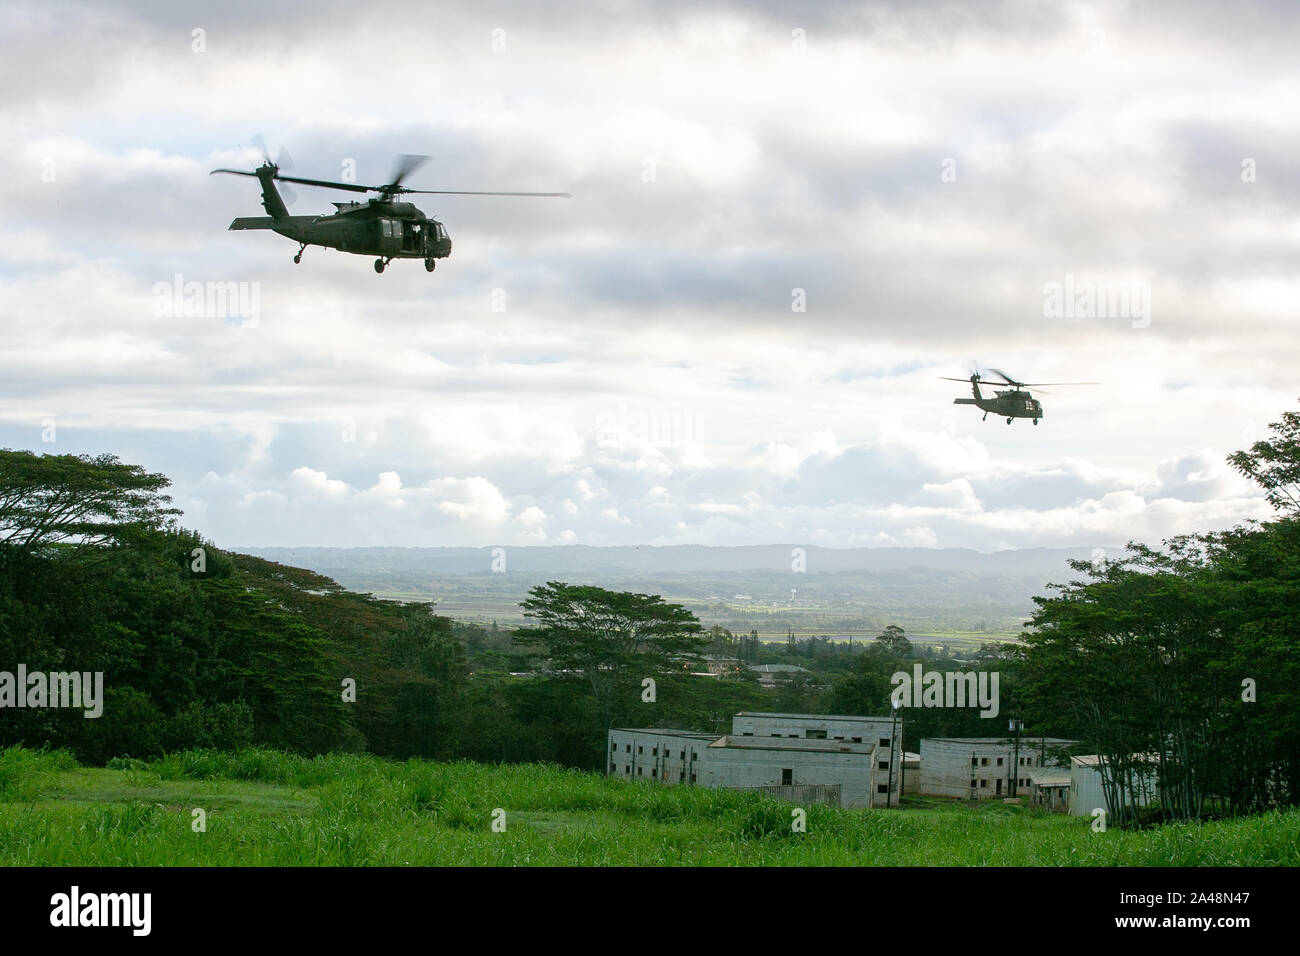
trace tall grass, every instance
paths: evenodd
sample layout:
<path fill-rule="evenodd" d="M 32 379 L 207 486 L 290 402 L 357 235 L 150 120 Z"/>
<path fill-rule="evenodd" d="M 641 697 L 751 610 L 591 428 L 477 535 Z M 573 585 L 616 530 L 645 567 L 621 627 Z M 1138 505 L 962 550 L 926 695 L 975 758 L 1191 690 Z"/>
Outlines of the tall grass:
<path fill-rule="evenodd" d="M 344 754 L 307 758 L 260 748 L 226 752 L 194 750 L 99 770 L 77 769 L 67 754 L 0 749 L 0 864 L 53 865 L 824 865 L 1300 865 L 1300 811 L 1204 824 L 1178 824 L 1137 832 L 1092 833 L 1088 821 L 996 805 L 889 811 L 842 810 L 814 805 L 806 809 L 806 832 L 795 832 L 791 805 L 757 793 L 633 782 L 546 765 L 400 762 Z M 194 832 L 194 808 L 206 812 L 206 832 Z M 504 810 L 505 832 L 493 831 L 493 813 Z"/>

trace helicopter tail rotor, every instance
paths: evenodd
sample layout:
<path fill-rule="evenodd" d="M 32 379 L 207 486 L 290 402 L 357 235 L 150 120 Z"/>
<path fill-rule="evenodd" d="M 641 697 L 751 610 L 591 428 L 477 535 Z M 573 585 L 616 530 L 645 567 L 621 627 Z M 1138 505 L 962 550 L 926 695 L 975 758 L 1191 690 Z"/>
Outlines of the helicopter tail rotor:
<path fill-rule="evenodd" d="M 265 140 L 261 133 L 256 133 L 249 142 L 256 149 L 264 165 L 269 165 L 275 168 L 277 180 L 280 170 L 292 170 L 295 165 L 286 147 L 281 146 L 275 160 L 272 160 Z M 297 201 L 297 192 L 288 186 L 281 186 L 279 191 L 286 205 L 291 206 Z"/>

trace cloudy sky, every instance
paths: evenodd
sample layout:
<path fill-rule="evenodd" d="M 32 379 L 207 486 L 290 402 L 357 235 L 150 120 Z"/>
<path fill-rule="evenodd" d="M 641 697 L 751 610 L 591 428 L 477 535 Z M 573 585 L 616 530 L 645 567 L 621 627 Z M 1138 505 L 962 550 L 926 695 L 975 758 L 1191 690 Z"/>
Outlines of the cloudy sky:
<path fill-rule="evenodd" d="M 12 2 L 0 7 L 0 46 L 0 447 L 114 455 L 169 475 L 186 522 L 224 546 L 761 543 L 998 548 L 1122 543 L 1221 527 L 1269 513 L 1258 492 L 1226 469 L 1223 456 L 1260 438 L 1297 397 L 1300 224 L 1300 70 L 1294 47 L 1300 8 L 1284 3 L 818 3 L 802 14 L 781 3 L 230 3 L 205 11 L 170 2 Z M 385 182 L 397 153 L 434 156 L 408 183 L 421 188 L 571 191 L 573 199 L 417 197 L 451 232 L 456 250 L 432 275 L 410 260 L 375 275 L 369 258 L 311 247 L 295 266 L 293 242 L 266 232 L 227 232 L 232 217 L 262 215 L 255 181 L 207 172 L 256 165 L 258 134 L 303 177 Z M 951 403 L 973 366 L 995 366 L 1027 381 L 1100 381 L 1102 386 L 1052 389 L 1042 423 L 1006 422 Z M 175 283 L 243 283 L 246 307 L 169 315 Z M 1053 289 L 1110 291 L 1106 309 L 1053 308 Z M 348 194 L 298 187 L 293 214 L 321 214 Z"/>

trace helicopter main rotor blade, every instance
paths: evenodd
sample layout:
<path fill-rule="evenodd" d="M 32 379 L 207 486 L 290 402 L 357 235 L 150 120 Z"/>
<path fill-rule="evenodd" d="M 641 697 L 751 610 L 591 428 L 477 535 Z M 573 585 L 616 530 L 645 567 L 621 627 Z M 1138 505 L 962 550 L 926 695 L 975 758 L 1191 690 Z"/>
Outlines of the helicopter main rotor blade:
<path fill-rule="evenodd" d="M 384 188 L 395 191 L 411 173 L 430 160 L 431 156 L 415 154 L 404 154 L 398 157 L 398 164 L 394 170 L 391 182 Z"/>
<path fill-rule="evenodd" d="M 255 177 L 256 173 L 248 171 L 220 168 L 210 171 L 209 175 L 220 173 L 230 174 Z"/>
<path fill-rule="evenodd" d="M 1000 369 L 990 368 L 986 370 L 992 372 L 1002 377 L 1003 381 L 1007 384 L 1014 386 L 1021 386 L 1025 384 L 1017 381 L 1013 379 Z"/>
<path fill-rule="evenodd" d="M 968 384 L 971 382 L 971 378 L 957 378 L 940 376 L 940 380 L 945 380 L 964 383 Z"/>
<path fill-rule="evenodd" d="M 432 190 L 423 190 L 400 188 L 394 191 L 406 194 L 472 195 L 483 196 L 545 197 L 558 198 L 572 198 L 572 194 L 565 192 L 521 192 L 487 191 Z"/>
<path fill-rule="evenodd" d="M 279 181 L 291 182 L 324 188 L 333 188 L 357 192 L 381 191 L 384 187 L 375 187 L 352 183 L 343 183 L 310 179 L 298 177 L 283 176 L 277 174 L 273 177 Z"/>
<path fill-rule="evenodd" d="M 1053 382 L 1051 383 L 1017 383 L 1027 387 L 1060 386 L 1089 385 L 1100 385 L 1100 382 Z"/>

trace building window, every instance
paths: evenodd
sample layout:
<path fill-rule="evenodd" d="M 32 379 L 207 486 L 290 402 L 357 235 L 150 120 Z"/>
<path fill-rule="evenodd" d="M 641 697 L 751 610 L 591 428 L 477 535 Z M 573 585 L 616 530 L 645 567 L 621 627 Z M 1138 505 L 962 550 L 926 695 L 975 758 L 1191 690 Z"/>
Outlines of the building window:
<path fill-rule="evenodd" d="M 656 746 L 652 748 L 652 756 L 658 756 L 658 750 L 657 746 Z"/>
<path fill-rule="evenodd" d="M 878 764 L 878 769 L 882 771 L 887 771 L 889 768 L 889 761 L 879 761 Z"/>
<path fill-rule="evenodd" d="M 863 738 L 859 737 L 853 737 L 852 740 L 853 743 L 861 743 L 863 742 Z"/>
<path fill-rule="evenodd" d="M 652 778 L 657 778 L 657 768 L 652 768 Z"/>
<path fill-rule="evenodd" d="M 684 750 L 680 752 L 680 759 L 685 760 L 686 756 L 686 754 Z"/>
<path fill-rule="evenodd" d="M 637 770 L 637 775 L 643 775 L 643 767 L 638 767 Z"/>
<path fill-rule="evenodd" d="M 629 774 L 630 776 L 631 770 L 630 766 L 625 766 L 625 774 Z"/>
<path fill-rule="evenodd" d="M 691 752 L 691 760 L 693 761 L 697 759 L 698 759 L 697 753 L 695 752 Z"/>
<path fill-rule="evenodd" d="M 753 736 L 753 732 L 743 732 L 742 735 L 745 736 Z"/>
<path fill-rule="evenodd" d="M 879 746 L 886 749 L 890 747 L 891 743 L 889 738 L 879 738 Z"/>
<path fill-rule="evenodd" d="M 996 765 L 998 766 L 1002 766 L 1003 764 L 1003 759 L 1002 757 L 998 757 L 997 759 L 996 757 Z"/>
<path fill-rule="evenodd" d="M 639 754 L 643 754 L 643 746 L 639 745 L 638 745 L 637 749 L 637 753 Z"/>
<path fill-rule="evenodd" d="M 781 772 L 782 774 L 782 785 L 787 786 L 792 785 L 792 768 L 783 768 Z"/>
<path fill-rule="evenodd" d="M 626 745 L 626 751 L 627 753 L 631 753 L 631 745 L 630 743 Z"/>
<path fill-rule="evenodd" d="M 695 783 L 697 779 L 697 775 L 693 772 L 690 776 L 690 781 L 691 783 Z"/>
<path fill-rule="evenodd" d="M 972 757 L 971 760 L 971 766 L 978 766 L 978 760 L 976 757 Z"/>
<path fill-rule="evenodd" d="M 826 739 L 827 735 L 826 730 L 808 730 L 806 733 L 806 737 L 810 739 Z"/>
<path fill-rule="evenodd" d="M 782 735 L 778 733 L 772 733 L 768 736 L 773 737 L 779 737 Z"/>
<path fill-rule="evenodd" d="M 974 779 L 970 779 L 970 788 L 975 790 L 977 783 L 978 782 Z"/>
<path fill-rule="evenodd" d="M 684 781 L 685 777 L 685 771 L 681 771 L 679 775 L 679 781 Z"/>
<path fill-rule="evenodd" d="M 980 789 L 981 788 L 987 789 L 988 783 L 987 785 L 987 780 L 981 779 L 979 782 Z"/>
<path fill-rule="evenodd" d="M 983 766 L 987 766 L 990 760 L 986 757 L 982 758 L 981 759 L 981 765 Z"/>
<path fill-rule="evenodd" d="M 877 793 L 882 794 L 888 794 L 888 784 L 879 784 L 877 787 Z"/>
<path fill-rule="evenodd" d="M 616 751 L 617 749 L 617 743 L 612 741 L 611 742 L 611 751 Z"/>

